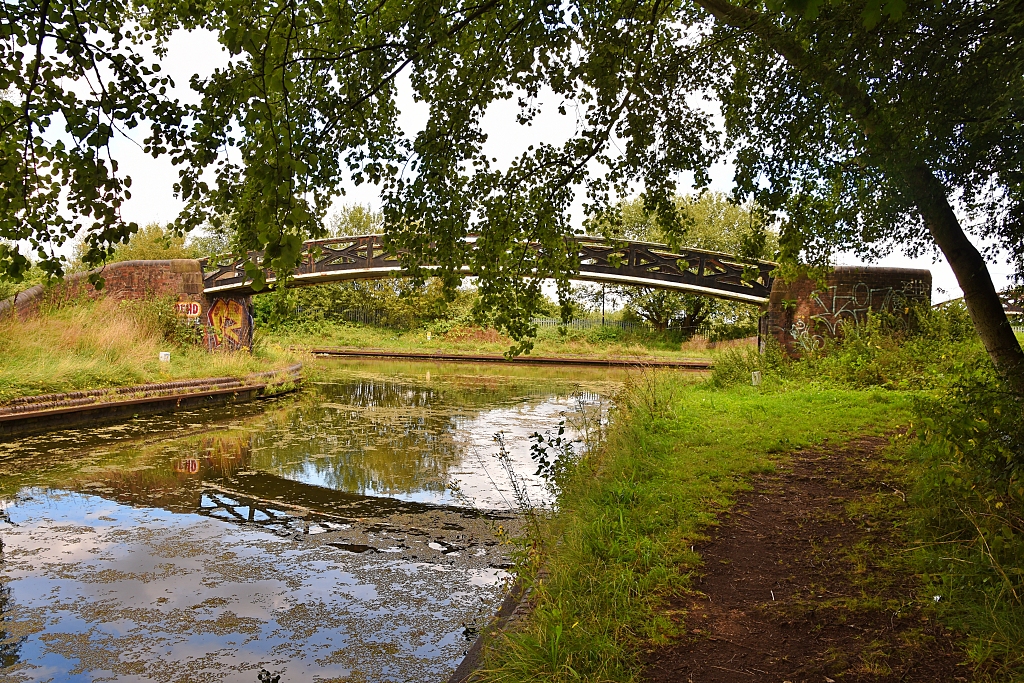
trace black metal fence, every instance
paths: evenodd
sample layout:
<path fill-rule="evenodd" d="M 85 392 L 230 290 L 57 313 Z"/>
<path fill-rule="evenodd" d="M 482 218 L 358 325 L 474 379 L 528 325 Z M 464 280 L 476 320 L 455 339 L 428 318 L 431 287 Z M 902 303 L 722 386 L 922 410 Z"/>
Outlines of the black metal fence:
<path fill-rule="evenodd" d="M 632 321 L 589 319 L 573 319 L 564 324 L 568 329 L 588 329 L 604 327 L 611 327 L 630 331 L 650 329 L 645 323 Z M 557 327 L 563 324 L 560 318 L 535 318 L 531 321 L 540 328 L 549 327 Z"/>
<path fill-rule="evenodd" d="M 374 309 L 348 309 L 335 313 L 347 321 L 357 323 L 374 326 L 382 326 L 387 322 L 385 314 L 382 311 Z"/>

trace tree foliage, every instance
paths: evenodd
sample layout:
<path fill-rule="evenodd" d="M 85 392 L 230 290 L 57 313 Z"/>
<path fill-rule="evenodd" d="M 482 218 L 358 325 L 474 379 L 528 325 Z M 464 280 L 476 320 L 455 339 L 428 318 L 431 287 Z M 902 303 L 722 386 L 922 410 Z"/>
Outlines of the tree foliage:
<path fill-rule="evenodd" d="M 384 233 L 383 216 L 380 212 L 373 211 L 371 207 L 358 204 L 346 204 L 339 208 L 328 221 L 327 230 L 329 236 L 333 237 L 356 236 Z"/>
<path fill-rule="evenodd" d="M 1009 330 L 984 261 L 965 235 L 965 228 L 1006 250 L 1019 275 L 1024 264 L 1024 128 L 1024 0 L 771 0 L 741 4 L 723 0 L 586 0 L 564 3 L 477 0 L 194 2 L 137 0 L 137 4 L 37 0 L 4 4 L 0 88 L 15 93 L 0 105 L 4 205 L 0 202 L 0 237 L 31 242 L 54 273 L 60 269 L 48 246 L 84 229 L 96 263 L 135 228 L 116 218 L 129 183 L 102 154 L 115 130 L 152 122 L 145 149 L 181 166 L 176 192 L 188 203 L 178 229 L 230 220 L 237 249 L 262 248 L 265 259 L 247 269 L 259 287 L 262 265 L 284 272 L 298 258 L 302 239 L 327 234 L 322 218 L 345 180 L 380 185 L 389 247 L 402 252 L 412 275 L 423 276 L 418 263 L 440 263 L 435 274 L 450 291 L 459 284 L 463 265 L 478 273 L 481 304 L 517 340 L 530 335 L 544 277 L 555 276 L 564 296 L 575 262 L 564 240 L 572 233 L 568 212 L 580 193 L 591 218 L 605 212 L 640 183 L 646 209 L 667 238 L 685 241 L 687 227 L 672 201 L 679 173 L 690 172 L 700 188 L 712 163 L 730 154 L 735 160 L 738 200 L 752 198 L 782 222 L 782 258 L 823 262 L 838 248 L 875 256 L 897 246 L 915 254 L 941 248 L 958 277 L 973 318 L 996 366 L 1024 393 L 1024 354 Z M 156 46 L 175 30 L 214 29 L 231 57 L 226 66 L 191 84 L 202 100 L 192 107 L 165 100 L 166 81 L 138 55 L 140 43 Z M 576 120 L 575 133 L 565 143 L 530 146 L 504 168 L 487 155 L 482 120 L 493 104 L 516 100 L 521 125 L 533 124 L 544 100 Z M 421 131 L 402 131 L 397 122 L 400 82 L 429 110 Z M 0 255 L 4 270 L 17 276 L 24 258 L 7 247 Z M 707 98 L 720 102 L 725 127 L 719 127 Z M 59 211 L 62 196 L 71 204 L 71 215 Z"/>
<path fill-rule="evenodd" d="M 135 22 L 136 8 L 124 0 L 79 3 L 74 1 L 42 0 L 25 2 L 5 0 L 0 5 L 0 118 L 0 236 L 9 243 L 0 247 L 0 270 L 13 280 L 20 280 L 30 266 L 29 254 L 20 251 L 25 243 L 36 256 L 36 266 L 49 276 L 62 276 L 65 266 L 56 249 L 77 237 L 83 241 L 82 257 L 87 265 L 98 265 L 139 227 L 120 218 L 120 206 L 130 195 L 131 179 L 118 174 L 118 165 L 109 148 L 116 135 L 134 130 L 146 121 L 150 131 L 144 143 L 155 152 L 167 148 L 163 131 L 183 125 L 181 108 L 165 95 L 171 79 L 161 73 L 161 65 L 141 52 L 162 53 L 154 35 Z"/>
<path fill-rule="evenodd" d="M 112 255 L 108 258 L 108 262 L 138 260 L 192 259 L 199 257 L 199 251 L 194 244 L 186 244 L 186 237 L 177 234 L 158 223 L 151 223 L 142 228 L 131 237 L 127 244 L 118 245 Z"/>

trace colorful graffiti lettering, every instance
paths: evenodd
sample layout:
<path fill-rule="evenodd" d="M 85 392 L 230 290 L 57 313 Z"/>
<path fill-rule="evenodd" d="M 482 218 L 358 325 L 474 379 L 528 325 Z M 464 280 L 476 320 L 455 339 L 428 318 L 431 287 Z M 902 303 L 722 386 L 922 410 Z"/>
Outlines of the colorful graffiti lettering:
<path fill-rule="evenodd" d="M 247 307 L 244 302 L 230 298 L 219 298 L 211 305 L 208 315 L 208 322 L 211 332 L 210 339 L 212 348 L 219 348 L 226 343 L 231 348 L 240 348 L 248 346 L 250 322 Z"/>
<path fill-rule="evenodd" d="M 190 318 L 199 318 L 201 311 L 201 306 L 199 302 L 189 301 L 178 301 L 174 306 L 176 314 Z"/>

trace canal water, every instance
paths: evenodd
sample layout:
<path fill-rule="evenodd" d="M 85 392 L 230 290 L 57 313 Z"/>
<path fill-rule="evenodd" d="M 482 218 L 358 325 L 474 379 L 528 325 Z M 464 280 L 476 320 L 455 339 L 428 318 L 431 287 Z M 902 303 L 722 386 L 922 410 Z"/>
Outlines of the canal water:
<path fill-rule="evenodd" d="M 443 681 L 457 666 L 479 628 L 496 609 L 510 576 L 507 535 L 518 530 L 517 500 L 508 469 L 534 506 L 551 505 L 551 496 L 530 457 L 531 433 L 556 432 L 562 422 L 575 439 L 583 421 L 598 425 L 624 376 L 619 371 L 474 365 L 324 361 L 300 393 L 252 404 L 141 418 L 120 424 L 28 437 L 0 444 L 0 679 L 7 681 L 211 681 L 256 683 L 262 669 L 281 676 L 280 681 Z M 498 432 L 508 457 L 499 455 Z"/>

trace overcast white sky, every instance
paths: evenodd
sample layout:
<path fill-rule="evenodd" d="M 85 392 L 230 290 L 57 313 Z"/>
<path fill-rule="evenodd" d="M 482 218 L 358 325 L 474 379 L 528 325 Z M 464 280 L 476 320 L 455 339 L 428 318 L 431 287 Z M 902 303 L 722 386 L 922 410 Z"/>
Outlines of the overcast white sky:
<path fill-rule="evenodd" d="M 169 222 L 175 218 L 183 205 L 173 194 L 172 187 L 178 174 L 167 158 L 154 159 L 143 153 L 139 144 L 146 133 L 136 130 L 138 141 L 120 140 L 113 150 L 123 172 L 133 177 L 132 198 L 122 207 L 123 218 L 143 225 L 150 222 Z M 487 152 L 502 163 L 517 157 L 527 145 L 542 141 L 558 144 L 574 133 L 575 120 L 573 116 L 561 116 L 555 111 L 556 101 L 545 102 L 545 107 L 530 128 L 516 124 L 517 105 L 511 100 L 493 106 L 484 119 L 484 128 L 488 135 Z M 169 55 L 163 66 L 176 83 L 177 96 L 182 100 L 196 101 L 187 84 L 192 74 L 209 75 L 216 68 L 226 63 L 226 56 L 211 32 L 178 33 L 171 41 Z M 933 302 L 960 297 L 962 293 L 945 259 L 920 258 L 913 259 L 900 255 L 892 255 L 870 265 L 881 265 L 930 269 L 933 275 Z M 403 131 L 413 134 L 425 121 L 425 107 L 406 96 L 401 103 Z M 340 203 L 358 203 L 377 208 L 381 202 L 375 187 L 365 184 L 358 187 L 349 185 Z M 713 170 L 711 189 L 726 192 L 732 189 L 732 168 L 723 164 Z M 996 285 L 1000 289 L 1008 285 L 1012 270 L 1004 260 L 988 264 Z M 836 265 L 857 265 L 863 263 L 851 255 L 838 255 Z M 691 188 L 682 178 L 678 189 L 684 193 Z M 573 218 L 580 222 L 580 214 Z"/>

